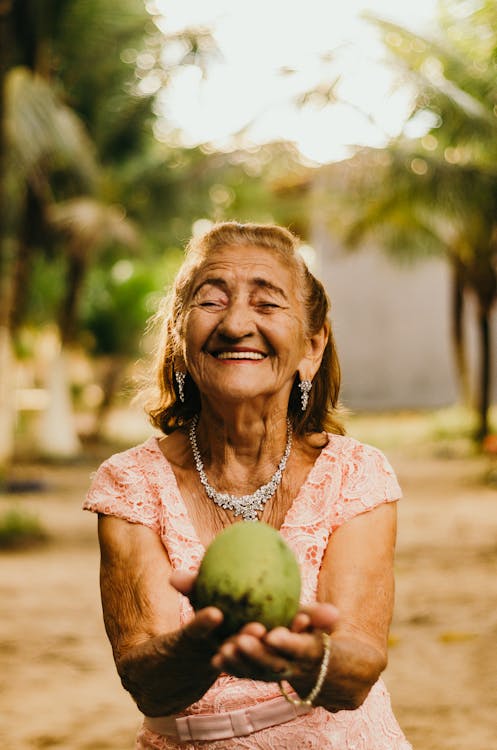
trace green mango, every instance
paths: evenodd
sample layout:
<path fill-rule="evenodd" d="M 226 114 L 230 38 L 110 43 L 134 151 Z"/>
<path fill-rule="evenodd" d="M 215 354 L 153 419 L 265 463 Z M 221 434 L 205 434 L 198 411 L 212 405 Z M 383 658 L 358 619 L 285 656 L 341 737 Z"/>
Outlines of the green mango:
<path fill-rule="evenodd" d="M 225 615 L 220 631 L 223 635 L 233 634 L 247 623 L 255 621 L 261 622 L 268 630 L 278 626 L 289 626 L 298 610 L 301 586 L 300 570 L 295 556 L 278 531 L 263 522 L 242 521 L 231 525 L 218 534 L 207 549 L 201 563 L 192 598 L 196 610 L 210 605 L 218 607 Z"/>

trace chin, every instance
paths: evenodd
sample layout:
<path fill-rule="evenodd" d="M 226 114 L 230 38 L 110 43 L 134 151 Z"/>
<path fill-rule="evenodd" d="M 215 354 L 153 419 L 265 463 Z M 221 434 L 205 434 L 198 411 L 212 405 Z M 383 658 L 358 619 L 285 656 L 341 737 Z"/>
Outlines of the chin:
<path fill-rule="evenodd" d="M 220 380 L 215 384 L 202 391 L 206 397 L 217 405 L 230 403 L 234 405 L 240 404 L 260 398 L 268 397 L 270 395 L 267 390 L 267 386 L 263 388 L 254 387 L 254 384 L 242 384 L 224 383 Z"/>

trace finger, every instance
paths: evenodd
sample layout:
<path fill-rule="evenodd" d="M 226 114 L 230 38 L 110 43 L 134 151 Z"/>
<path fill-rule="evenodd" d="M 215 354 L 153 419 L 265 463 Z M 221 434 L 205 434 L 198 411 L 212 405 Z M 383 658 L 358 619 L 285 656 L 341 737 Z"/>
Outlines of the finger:
<path fill-rule="evenodd" d="M 294 633 L 285 628 L 275 628 L 267 634 L 264 640 L 274 651 L 283 657 L 292 661 L 305 660 L 313 660 L 318 659 L 322 656 L 323 648 L 322 639 L 318 633 Z"/>
<path fill-rule="evenodd" d="M 330 633 L 334 630 L 339 620 L 339 610 L 333 605 L 326 602 L 316 602 L 301 609 L 310 619 L 310 623 L 313 628 L 324 630 Z"/>
<path fill-rule="evenodd" d="M 213 667 L 224 669 L 226 665 L 231 664 L 236 657 L 237 647 L 235 641 L 238 635 L 238 633 L 225 639 L 220 643 L 218 645 L 218 649 L 212 660 Z"/>
<path fill-rule="evenodd" d="M 218 652 L 214 656 L 211 661 L 212 666 L 221 671 L 239 675 L 240 670 L 238 662 L 237 649 L 231 640 L 224 642 L 219 648 Z"/>
<path fill-rule="evenodd" d="M 195 580 L 197 576 L 196 573 L 184 570 L 174 570 L 169 579 L 170 584 L 182 594 L 189 595 L 193 588 Z"/>
<path fill-rule="evenodd" d="M 251 622 L 242 627 L 239 634 L 246 634 L 251 635 L 258 638 L 263 638 L 267 631 L 266 627 L 262 623 L 256 622 Z"/>
<path fill-rule="evenodd" d="M 291 631 L 299 633 L 308 630 L 311 625 L 311 620 L 308 614 L 304 612 L 299 612 L 295 617 L 291 625 Z"/>
<path fill-rule="evenodd" d="M 283 678 L 288 672 L 288 663 L 269 649 L 257 638 L 244 634 L 224 643 L 220 648 L 218 653 L 212 660 L 212 665 L 218 670 L 227 672 L 240 677 L 247 677 L 267 681 L 276 681 Z"/>
<path fill-rule="evenodd" d="M 215 607 L 210 606 L 196 612 L 195 616 L 191 621 L 184 629 L 183 633 L 188 638 L 199 640 L 207 637 L 213 633 L 223 620 L 223 614 L 221 610 Z"/>

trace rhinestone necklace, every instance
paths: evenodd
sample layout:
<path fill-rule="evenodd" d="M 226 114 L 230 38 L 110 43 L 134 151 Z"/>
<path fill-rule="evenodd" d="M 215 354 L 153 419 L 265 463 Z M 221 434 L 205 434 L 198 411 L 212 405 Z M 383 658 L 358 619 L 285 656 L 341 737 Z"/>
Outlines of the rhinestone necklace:
<path fill-rule="evenodd" d="M 278 467 L 268 483 L 261 486 L 252 494 L 239 496 L 217 492 L 210 484 L 205 473 L 201 456 L 197 443 L 197 433 L 198 415 L 195 415 L 190 426 L 189 437 L 196 469 L 207 496 L 222 508 L 231 510 L 235 516 L 241 515 L 245 521 L 258 521 L 258 512 L 263 510 L 266 502 L 274 495 L 282 479 L 282 475 L 287 463 L 290 454 L 292 443 L 292 432 L 291 423 L 287 419 L 287 440 L 285 450 Z"/>

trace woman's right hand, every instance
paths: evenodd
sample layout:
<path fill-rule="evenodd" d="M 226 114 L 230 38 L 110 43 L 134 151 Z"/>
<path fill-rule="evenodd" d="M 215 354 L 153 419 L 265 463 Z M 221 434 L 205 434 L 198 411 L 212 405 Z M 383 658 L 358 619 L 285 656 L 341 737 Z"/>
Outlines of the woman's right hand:
<path fill-rule="evenodd" d="M 222 619 L 222 613 L 212 606 L 197 612 L 185 628 L 181 624 L 178 590 L 187 593 L 196 577 L 182 574 L 176 577 L 178 589 L 168 583 L 172 567 L 160 537 L 153 529 L 112 516 L 100 516 L 99 521 L 99 536 L 101 552 L 101 581 L 102 603 L 106 628 L 112 646 L 117 669 L 124 686 L 131 694 L 142 712 L 149 716 L 167 715 L 178 712 L 200 699 L 216 680 L 219 673 L 211 663 L 220 641 L 215 632 Z"/>

